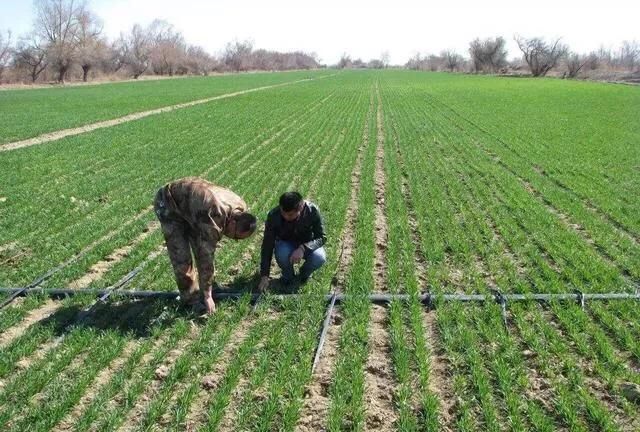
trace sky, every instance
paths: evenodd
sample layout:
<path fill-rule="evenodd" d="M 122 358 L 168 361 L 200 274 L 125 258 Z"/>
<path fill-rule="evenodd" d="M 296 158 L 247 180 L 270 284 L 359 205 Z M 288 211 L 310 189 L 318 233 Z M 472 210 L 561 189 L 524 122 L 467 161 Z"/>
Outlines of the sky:
<path fill-rule="evenodd" d="M 219 53 L 227 42 L 234 39 L 254 41 L 254 47 L 283 51 L 299 50 L 317 53 L 322 63 L 335 64 L 343 53 L 366 61 L 388 51 L 392 64 L 403 64 L 417 53 L 437 53 L 444 49 L 452 49 L 466 56 L 469 42 L 475 38 L 502 36 L 508 41 L 509 59 L 520 55 L 513 38 L 515 34 L 527 37 L 540 36 L 550 39 L 560 37 L 575 52 L 589 52 L 602 46 L 616 50 L 623 40 L 640 40 L 640 1 L 621 0 L 611 3 L 580 0 L 540 0 L 526 3 L 509 0 L 448 0 L 444 1 L 372 0 L 275 1 L 243 0 L 230 1 L 210 0 L 89 0 L 90 8 L 104 21 L 104 32 L 111 40 L 137 23 L 147 25 L 156 18 L 167 20 L 183 33 L 188 43 L 202 46 L 212 54 Z M 0 31 L 11 30 L 15 37 L 29 31 L 33 25 L 34 7 L 30 0 L 0 0 Z"/>

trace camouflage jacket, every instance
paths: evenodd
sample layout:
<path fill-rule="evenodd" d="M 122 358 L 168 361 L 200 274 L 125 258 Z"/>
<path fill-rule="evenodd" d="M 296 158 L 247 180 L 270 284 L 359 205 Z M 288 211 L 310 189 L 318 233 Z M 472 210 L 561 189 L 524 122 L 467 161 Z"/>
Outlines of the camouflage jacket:
<path fill-rule="evenodd" d="M 187 177 L 166 184 L 159 192 L 159 197 L 163 202 L 165 208 L 159 208 L 156 202 L 156 212 L 165 232 L 171 232 L 170 225 L 188 223 L 195 248 L 194 252 L 200 272 L 199 277 L 199 284 L 201 289 L 211 286 L 215 268 L 213 262 L 214 253 L 218 242 L 222 237 L 227 222 L 231 215 L 237 212 L 243 212 L 247 210 L 246 203 L 235 193 L 225 188 L 217 186 L 203 179 L 192 177 Z"/>

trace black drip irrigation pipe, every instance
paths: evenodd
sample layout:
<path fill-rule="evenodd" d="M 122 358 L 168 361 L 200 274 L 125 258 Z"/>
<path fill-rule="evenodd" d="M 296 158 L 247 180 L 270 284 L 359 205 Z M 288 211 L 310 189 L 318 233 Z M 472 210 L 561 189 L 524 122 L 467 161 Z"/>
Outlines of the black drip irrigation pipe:
<path fill-rule="evenodd" d="M 29 289 L 37 287 L 47 280 L 56 273 L 76 261 L 90 251 L 88 250 L 80 253 L 73 256 L 66 261 L 59 265 L 51 269 L 41 276 L 36 279 L 30 284 L 25 287 L 21 288 L 16 292 L 13 293 L 6 299 L 0 304 L 0 309 L 11 303 L 14 299 L 23 294 Z"/>
<path fill-rule="evenodd" d="M 48 279 L 54 274 L 66 266 L 69 262 L 65 262 L 57 267 L 53 268 L 43 275 L 34 280 L 33 282 L 25 287 L 19 289 L 14 292 L 6 299 L 0 304 L 0 310 L 9 304 L 19 296 L 23 295 L 28 289 L 34 288 L 38 286 Z"/>
<path fill-rule="evenodd" d="M 57 288 L 22 287 L 20 288 L 0 288 L 0 293 L 6 293 L 22 295 L 35 293 L 46 294 L 57 297 L 81 294 L 92 294 L 98 296 L 110 295 L 135 298 L 148 298 L 153 297 L 171 299 L 179 297 L 179 292 L 175 291 L 125 290 L 78 288 L 79 289 Z M 598 300 L 640 300 L 640 292 L 632 293 L 572 293 L 542 294 L 499 294 L 506 302 L 521 301 L 531 301 L 548 302 L 558 300 L 571 300 L 576 302 Z M 424 294 L 416 296 L 401 294 L 374 293 L 366 296 L 372 303 L 386 303 L 396 300 L 405 301 L 415 298 L 424 303 L 434 305 L 439 301 L 483 302 L 490 301 L 502 302 L 495 295 L 473 294 Z M 242 298 L 247 292 L 229 291 L 213 291 L 213 298 L 217 300 L 234 299 Z M 313 296 L 313 294 L 266 294 L 273 299 L 282 299 L 300 296 Z M 359 295 L 336 294 L 335 299 L 338 303 L 344 301 L 347 297 Z M 253 301 L 257 300 L 262 294 L 255 293 L 251 295 Z M 333 294 L 328 294 L 323 296 L 327 302 L 332 299 Z"/>
<path fill-rule="evenodd" d="M 318 343 L 312 366 L 311 373 L 313 374 L 316 368 L 320 358 L 321 352 L 323 348 L 330 320 L 332 316 L 334 307 L 337 299 L 337 294 L 334 293 L 331 297 L 331 299 L 328 307 Z"/>

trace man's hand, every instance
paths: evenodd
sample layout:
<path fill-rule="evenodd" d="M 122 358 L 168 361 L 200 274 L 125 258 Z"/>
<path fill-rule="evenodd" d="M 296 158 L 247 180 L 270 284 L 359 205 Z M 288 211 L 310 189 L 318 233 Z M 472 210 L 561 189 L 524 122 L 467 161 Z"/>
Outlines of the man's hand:
<path fill-rule="evenodd" d="M 269 277 L 267 276 L 262 276 L 258 285 L 258 289 L 260 293 L 264 293 L 268 287 L 269 283 Z"/>
<path fill-rule="evenodd" d="M 291 254 L 290 258 L 290 262 L 294 264 L 300 262 L 304 255 L 304 246 L 300 246 Z"/>
<path fill-rule="evenodd" d="M 208 315 L 209 314 L 210 315 L 214 313 L 216 309 L 215 303 L 213 300 L 211 295 L 205 295 L 203 301 Z"/>

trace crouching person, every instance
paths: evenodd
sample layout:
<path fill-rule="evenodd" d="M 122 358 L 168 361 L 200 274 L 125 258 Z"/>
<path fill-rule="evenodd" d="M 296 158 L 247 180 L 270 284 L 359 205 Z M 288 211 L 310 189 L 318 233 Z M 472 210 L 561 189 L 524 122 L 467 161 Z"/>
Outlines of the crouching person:
<path fill-rule="evenodd" d="M 205 180 L 193 177 L 188 177 L 168 183 L 157 192 L 154 202 L 154 210 L 160 222 L 182 301 L 188 305 L 193 305 L 195 310 L 204 308 L 209 315 L 215 311 L 215 304 L 212 298 L 212 287 L 214 279 L 214 254 L 218 243 L 223 235 L 236 240 L 249 238 L 256 229 L 256 218 L 247 212 L 246 203 L 232 191 L 215 185 Z M 195 258 L 197 273 L 197 281 L 191 255 Z"/>
<path fill-rule="evenodd" d="M 267 217 L 261 251 L 261 257 L 259 290 L 263 291 L 268 287 L 271 263 L 274 254 L 282 273 L 281 281 L 285 286 L 292 283 L 295 277 L 294 264 L 304 261 L 299 270 L 299 282 L 304 285 L 314 272 L 326 262 L 326 255 L 324 247 L 326 240 L 323 219 L 319 209 L 314 203 L 307 201 L 297 192 L 286 192 L 279 198 L 279 206 L 271 210 Z"/>

